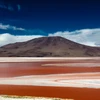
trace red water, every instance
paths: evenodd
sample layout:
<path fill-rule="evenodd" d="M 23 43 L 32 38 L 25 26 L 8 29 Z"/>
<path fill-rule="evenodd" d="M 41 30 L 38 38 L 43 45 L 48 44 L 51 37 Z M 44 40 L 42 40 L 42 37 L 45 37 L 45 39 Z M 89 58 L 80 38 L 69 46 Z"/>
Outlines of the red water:
<path fill-rule="evenodd" d="M 20 86 L 4 85 L 0 85 L 0 94 L 17 95 L 37 96 L 52 97 L 69 98 L 76 100 L 100 100 L 100 89 L 96 89 L 82 88 L 75 88 L 59 87 L 52 87 L 42 86 Z M 58 66 L 60 67 L 54 66 L 42 66 L 43 64 L 58 63 L 70 63 L 70 62 L 62 61 L 64 62 L 41 62 L 25 63 L 27 62 L 21 63 L 0 63 L 0 78 L 3 77 L 12 77 L 16 76 L 33 75 L 37 75 L 54 74 L 69 73 L 73 73 L 90 72 L 100 72 L 100 67 L 94 66 L 96 67 L 82 67 L 76 66 L 78 67 L 62 66 Z M 83 61 L 84 63 L 87 61 Z M 92 60 L 91 62 L 93 62 Z M 77 62 L 78 64 L 78 61 Z"/>

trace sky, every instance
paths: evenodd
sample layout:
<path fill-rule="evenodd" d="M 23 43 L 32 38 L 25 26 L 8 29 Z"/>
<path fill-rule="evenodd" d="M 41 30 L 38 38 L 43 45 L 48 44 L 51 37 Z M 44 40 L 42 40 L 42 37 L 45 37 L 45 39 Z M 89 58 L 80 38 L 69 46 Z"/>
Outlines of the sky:
<path fill-rule="evenodd" d="M 0 0 L 0 46 L 6 45 L 6 44 L 10 43 L 21 42 L 29 40 L 35 38 L 45 36 L 61 36 L 71 40 L 75 42 L 91 46 L 100 46 L 100 39 L 99 41 L 100 33 L 100 1 L 98 0 Z"/>

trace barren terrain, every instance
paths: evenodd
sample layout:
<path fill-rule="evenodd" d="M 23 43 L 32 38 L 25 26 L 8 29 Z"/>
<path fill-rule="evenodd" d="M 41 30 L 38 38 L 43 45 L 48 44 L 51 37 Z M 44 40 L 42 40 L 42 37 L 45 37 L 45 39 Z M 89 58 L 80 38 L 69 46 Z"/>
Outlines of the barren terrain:
<path fill-rule="evenodd" d="M 56 36 L 52 37 L 43 37 L 37 38 L 24 42 L 19 42 L 11 44 L 3 45 L 5 46 L 0 47 L 0 57 L 100 57 L 100 47 L 93 47 L 80 44 L 67 39 L 59 36 Z"/>

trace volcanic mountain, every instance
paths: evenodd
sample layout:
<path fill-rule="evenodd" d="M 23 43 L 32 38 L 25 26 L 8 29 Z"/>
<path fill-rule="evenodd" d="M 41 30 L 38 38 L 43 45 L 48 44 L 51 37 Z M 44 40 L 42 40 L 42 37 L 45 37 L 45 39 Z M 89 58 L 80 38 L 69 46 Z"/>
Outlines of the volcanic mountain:
<path fill-rule="evenodd" d="M 36 38 L 26 42 L 20 42 L 12 44 L 10 44 L 0 47 L 0 57 L 85 57 L 94 56 L 92 57 L 96 56 L 100 56 L 100 47 L 92 47 L 79 44 L 66 39 L 58 36 L 54 37 L 44 37 Z"/>

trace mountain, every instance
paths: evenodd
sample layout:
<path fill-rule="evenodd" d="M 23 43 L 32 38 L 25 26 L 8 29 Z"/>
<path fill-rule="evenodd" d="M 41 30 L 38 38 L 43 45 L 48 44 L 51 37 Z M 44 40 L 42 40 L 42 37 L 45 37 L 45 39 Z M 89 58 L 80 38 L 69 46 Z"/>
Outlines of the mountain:
<path fill-rule="evenodd" d="M 0 57 L 81 57 L 100 56 L 100 47 L 92 47 L 79 44 L 66 39 L 58 36 L 54 37 L 46 37 L 36 38 L 26 42 L 20 42 L 12 44 L 10 44 L 0 47 Z"/>

